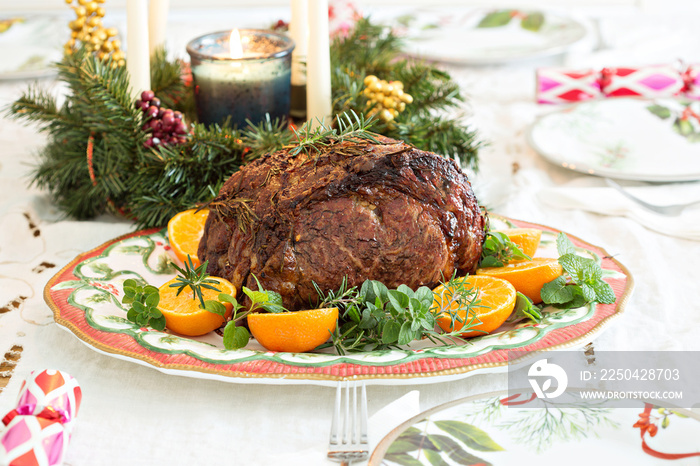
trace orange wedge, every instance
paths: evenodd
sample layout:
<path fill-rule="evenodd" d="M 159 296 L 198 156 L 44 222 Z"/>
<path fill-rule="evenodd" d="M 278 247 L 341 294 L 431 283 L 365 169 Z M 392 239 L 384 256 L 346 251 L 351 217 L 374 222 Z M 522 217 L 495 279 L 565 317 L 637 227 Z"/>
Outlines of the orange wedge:
<path fill-rule="evenodd" d="M 178 288 L 169 286 L 177 280 L 175 278 L 162 285 L 159 289 L 160 301 L 157 307 L 164 315 L 167 328 L 176 333 L 188 336 L 197 336 L 206 334 L 218 328 L 225 322 L 225 318 L 201 308 L 199 299 L 193 297 L 193 291 L 188 287 L 184 288 L 180 294 L 176 295 Z M 202 293 L 204 300 L 217 300 L 219 293 L 226 293 L 235 297 L 236 289 L 230 282 L 222 278 L 214 277 L 208 277 L 219 283 L 213 284 L 219 291 L 203 288 Z M 232 304 L 223 302 L 227 310 L 226 317 L 229 317 L 232 311 Z"/>
<path fill-rule="evenodd" d="M 476 271 L 477 276 L 489 276 L 503 279 L 508 281 L 520 292 L 529 298 L 536 304 L 542 302 L 540 294 L 542 286 L 560 276 L 563 272 L 562 267 L 556 259 L 550 258 L 534 258 L 530 261 L 513 261 L 501 267 L 493 267 L 481 268 Z"/>
<path fill-rule="evenodd" d="M 185 263 L 188 254 L 192 259 L 193 265 L 196 267 L 201 264 L 197 255 L 197 250 L 204 231 L 204 226 L 209 212 L 206 208 L 201 210 L 191 209 L 175 214 L 168 223 L 168 237 L 170 245 L 174 253 L 179 260 Z"/>
<path fill-rule="evenodd" d="M 542 234 L 542 230 L 531 228 L 511 228 L 513 229 L 493 230 L 504 234 L 524 252 L 528 257 L 534 257 L 539 246 Z"/>
<path fill-rule="evenodd" d="M 338 317 L 338 308 L 325 308 L 304 311 L 275 313 L 252 313 L 247 316 L 247 321 L 251 334 L 262 346 L 271 351 L 290 352 L 294 353 L 310 351 L 327 341 L 336 328 Z"/>
<path fill-rule="evenodd" d="M 503 324 L 513 311 L 516 300 L 516 289 L 508 282 L 498 278 L 483 276 L 467 276 L 464 285 L 466 289 L 472 288 L 477 293 L 475 305 L 473 305 L 468 316 L 464 310 L 457 311 L 463 322 L 455 321 L 453 328 L 450 316 L 446 312 L 437 317 L 438 325 L 446 332 L 459 331 L 464 325 L 475 324 L 470 330 L 460 335 L 466 337 L 483 335 L 495 330 Z M 434 309 L 443 308 L 443 302 L 451 300 L 454 290 L 447 289 L 444 284 L 437 287 L 434 291 L 435 296 L 433 304 Z M 450 310 L 459 310 L 460 306 L 455 299 L 450 306 Z M 471 302 L 470 298 L 465 298 L 465 302 Z"/>

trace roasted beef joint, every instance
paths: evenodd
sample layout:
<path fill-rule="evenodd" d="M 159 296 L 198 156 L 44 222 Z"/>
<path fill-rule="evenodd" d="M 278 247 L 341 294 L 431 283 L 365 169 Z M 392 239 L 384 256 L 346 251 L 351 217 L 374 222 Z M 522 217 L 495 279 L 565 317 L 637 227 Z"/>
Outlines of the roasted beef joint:
<path fill-rule="evenodd" d="M 351 287 L 368 279 L 379 280 L 390 288 L 405 284 L 414 289 L 422 285 L 433 287 L 456 272 L 466 274 L 475 270 L 482 250 L 485 222 L 468 180 L 453 161 L 395 140 L 381 138 L 378 143 L 344 142 L 317 151 L 313 149 L 294 155 L 289 149 L 272 153 L 244 166 L 226 181 L 219 194 L 210 204 L 210 212 L 198 251 L 201 262 L 208 261 L 208 274 L 229 279 L 239 291 L 243 285 L 256 290 L 255 275 L 263 288 L 281 293 L 285 307 L 290 310 L 308 309 L 318 298 L 314 283 L 323 291 L 339 289 L 345 277 Z"/>

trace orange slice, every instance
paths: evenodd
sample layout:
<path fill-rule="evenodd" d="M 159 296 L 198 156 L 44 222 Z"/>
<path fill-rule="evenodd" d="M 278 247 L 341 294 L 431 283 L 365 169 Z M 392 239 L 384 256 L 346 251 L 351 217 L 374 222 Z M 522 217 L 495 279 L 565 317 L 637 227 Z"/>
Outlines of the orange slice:
<path fill-rule="evenodd" d="M 534 257 L 539 246 L 542 234 L 542 230 L 531 228 L 511 228 L 513 229 L 497 230 L 493 230 L 497 232 L 503 233 L 514 243 L 519 246 L 522 251 L 529 257 Z"/>
<path fill-rule="evenodd" d="M 534 258 L 530 261 L 513 261 L 501 267 L 494 267 L 480 268 L 475 273 L 480 276 L 489 276 L 504 279 L 508 281 L 520 292 L 529 298 L 536 304 L 542 302 L 540 294 L 541 289 L 544 284 L 551 281 L 560 276 L 563 272 L 562 267 L 556 259 L 550 258 Z"/>
<path fill-rule="evenodd" d="M 295 353 L 310 351 L 328 340 L 332 332 L 334 332 L 337 324 L 338 314 L 338 308 L 325 308 L 304 311 L 275 313 L 252 313 L 247 316 L 247 321 L 251 334 L 262 346 L 271 351 L 291 352 Z"/>
<path fill-rule="evenodd" d="M 465 325 L 472 323 L 476 324 L 461 335 L 465 337 L 484 335 L 495 330 L 503 324 L 513 311 L 516 300 L 516 290 L 508 281 L 493 277 L 472 275 L 465 278 L 465 289 L 473 288 L 477 295 L 475 304 L 471 309 L 468 317 L 465 310 L 457 311 L 463 322 L 455 321 L 453 328 L 450 316 L 446 313 L 439 315 L 437 319 L 439 326 L 446 332 L 458 331 Z M 434 291 L 435 296 L 433 304 L 434 309 L 442 309 L 444 300 L 450 300 L 454 290 L 447 289 L 445 285 L 440 285 Z M 450 310 L 459 310 L 459 304 L 456 300 L 450 306 Z M 472 299 L 466 298 L 468 303 Z"/>
<path fill-rule="evenodd" d="M 209 212 L 206 208 L 201 210 L 192 209 L 176 213 L 168 223 L 168 238 L 173 251 L 177 258 L 185 264 L 188 253 L 189 254 L 195 267 L 199 266 L 200 262 L 197 256 L 197 250 L 204 231 L 204 226 Z"/>
<path fill-rule="evenodd" d="M 166 327 L 172 331 L 187 336 L 197 336 L 206 334 L 218 328 L 225 322 L 225 318 L 201 308 L 199 299 L 193 297 L 193 291 L 188 287 L 184 288 L 180 294 L 176 295 L 178 288 L 168 286 L 176 282 L 174 277 L 159 288 L 160 301 L 157 308 L 163 313 L 166 321 Z M 202 288 L 202 293 L 204 300 L 217 300 L 219 293 L 226 293 L 235 297 L 236 289 L 230 282 L 222 278 L 214 277 L 208 277 L 219 283 L 213 284 L 219 291 Z M 223 303 L 227 310 L 226 317 L 230 316 L 233 306 L 229 303 Z"/>

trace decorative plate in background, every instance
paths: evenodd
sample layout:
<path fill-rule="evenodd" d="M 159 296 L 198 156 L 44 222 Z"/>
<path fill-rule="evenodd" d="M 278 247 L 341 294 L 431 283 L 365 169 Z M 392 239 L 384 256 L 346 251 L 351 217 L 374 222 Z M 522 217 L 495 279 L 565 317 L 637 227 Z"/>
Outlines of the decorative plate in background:
<path fill-rule="evenodd" d="M 454 380 L 478 373 L 507 371 L 507 351 L 514 349 L 536 352 L 585 346 L 622 313 L 633 286 L 633 281 L 626 268 L 601 249 L 569 236 L 581 255 L 592 258 L 602 264 L 605 279 L 611 284 L 617 299 L 615 304 L 596 304 L 572 310 L 545 309 L 546 316 L 540 324 L 505 325 L 494 333 L 474 338 L 462 345 L 435 346 L 429 342 L 417 342 L 404 349 L 366 352 L 338 356 L 331 351 L 299 354 L 266 351 L 253 340 L 245 349 L 224 350 L 221 336 L 214 332 L 199 338 L 187 338 L 173 334 L 140 327 L 126 319 L 126 313 L 121 304 L 124 281 L 129 278 L 140 278 L 158 287 L 176 275 L 171 266 L 172 257 L 164 230 L 151 229 L 119 237 L 75 258 L 48 282 L 44 294 L 58 324 L 92 348 L 107 355 L 153 367 L 165 373 L 235 382 L 266 383 L 301 383 L 333 386 L 339 380 L 349 377 L 365 379 L 374 384 L 412 384 Z M 491 215 L 492 228 L 506 227 L 510 225 L 539 228 L 544 231 L 538 257 L 556 256 L 556 229 L 510 220 Z"/>
<path fill-rule="evenodd" d="M 29 16 L 0 17 L 0 80 L 9 79 L 17 79 L 40 78 L 54 75 L 56 71 L 52 64 L 61 60 L 62 56 L 63 45 L 69 37 L 66 19 L 58 16 L 35 15 Z"/>
<path fill-rule="evenodd" d="M 406 37 L 405 53 L 422 58 L 460 64 L 475 65 L 498 64 L 520 60 L 547 57 L 561 54 L 586 36 L 588 31 L 581 23 L 567 16 L 544 11 L 509 9 L 476 9 L 465 13 L 451 14 L 422 10 L 400 18 L 395 29 L 398 33 Z"/>
<path fill-rule="evenodd" d="M 429 410 L 407 421 L 392 431 L 378 444 L 369 461 L 369 466 L 458 464 L 535 465 L 587 465 L 592 464 L 659 465 L 661 460 L 673 460 L 674 465 L 697 465 L 699 460 L 700 416 L 687 410 L 669 408 L 638 401 L 638 408 L 618 408 L 611 406 L 610 400 L 594 400 L 583 402 L 579 397 L 571 407 L 558 407 L 550 401 L 537 399 L 532 391 L 513 395 L 503 392 L 469 397 L 448 403 Z M 567 392 L 560 397 L 573 396 Z"/>
<path fill-rule="evenodd" d="M 530 145 L 547 160 L 562 167 L 582 173 L 621 179 L 660 182 L 700 180 L 700 106 L 700 102 L 686 102 L 678 100 L 659 100 L 655 101 L 626 98 L 610 98 L 602 100 L 584 102 L 541 116 L 530 129 L 529 138 Z"/>

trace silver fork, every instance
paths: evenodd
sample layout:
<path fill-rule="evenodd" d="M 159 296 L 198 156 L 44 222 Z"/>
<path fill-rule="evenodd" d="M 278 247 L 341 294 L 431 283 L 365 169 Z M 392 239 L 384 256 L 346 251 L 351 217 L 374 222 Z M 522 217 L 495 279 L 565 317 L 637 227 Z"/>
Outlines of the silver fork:
<path fill-rule="evenodd" d="M 631 194 L 616 182 L 608 178 L 604 178 L 607 185 L 615 189 L 625 196 L 647 209 L 656 213 L 669 216 L 677 216 L 681 214 L 684 209 L 693 205 L 700 204 L 700 200 L 683 204 L 663 205 L 659 205 L 651 204 L 642 200 Z"/>
<path fill-rule="evenodd" d="M 331 426 L 331 430 L 328 451 L 328 456 L 331 460 L 340 462 L 342 466 L 347 466 L 353 461 L 360 461 L 366 459 L 369 454 L 367 401 L 365 381 L 346 381 L 338 383 L 335 403 Z M 358 398 L 358 386 L 360 390 L 360 397 Z"/>

